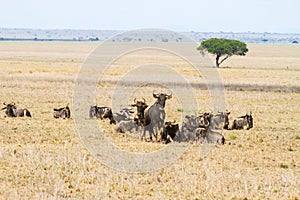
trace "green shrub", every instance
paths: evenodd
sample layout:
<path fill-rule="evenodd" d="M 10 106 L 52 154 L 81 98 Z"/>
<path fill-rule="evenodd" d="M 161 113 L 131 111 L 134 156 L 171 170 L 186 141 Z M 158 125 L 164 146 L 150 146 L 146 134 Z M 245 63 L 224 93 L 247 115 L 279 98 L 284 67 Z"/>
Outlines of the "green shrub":
<path fill-rule="evenodd" d="M 177 108 L 177 112 L 183 112 L 183 109 L 181 108 Z"/>
<path fill-rule="evenodd" d="M 233 140 L 237 138 L 238 137 L 234 134 L 230 134 L 229 137 L 232 141 Z"/>

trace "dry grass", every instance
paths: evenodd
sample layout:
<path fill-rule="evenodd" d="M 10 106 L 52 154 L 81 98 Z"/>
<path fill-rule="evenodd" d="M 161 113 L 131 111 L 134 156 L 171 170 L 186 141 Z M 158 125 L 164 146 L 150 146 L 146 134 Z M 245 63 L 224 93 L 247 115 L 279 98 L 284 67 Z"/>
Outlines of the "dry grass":
<path fill-rule="evenodd" d="M 300 128 L 299 124 L 300 118 L 300 92 L 287 89 L 300 86 L 300 66 L 299 45 L 251 44 L 249 54 L 245 57 L 233 57 L 223 65 L 231 67 L 218 69 L 227 87 L 226 98 L 227 107 L 231 112 L 231 119 L 252 110 L 254 117 L 254 128 L 247 131 L 224 131 L 227 142 L 224 146 L 219 145 L 210 152 L 206 158 L 200 159 L 202 145 L 194 144 L 172 165 L 167 168 L 144 174 L 132 174 L 116 171 L 98 162 L 87 150 L 83 142 L 76 133 L 76 128 L 73 120 L 57 120 L 52 118 L 52 109 L 72 102 L 73 90 L 76 74 L 88 53 L 95 48 L 95 43 L 10 42 L 0 42 L 0 73 L 1 83 L 0 101 L 9 102 L 13 100 L 20 106 L 29 108 L 33 115 L 32 119 L 22 118 L 11 119 L 3 117 L 4 111 L 0 115 L 0 199 L 7 199 L 166 199 L 300 199 Z M 107 122 L 98 122 L 106 129 L 106 133 L 120 149 L 137 152 L 148 152 L 163 148 L 163 144 L 141 142 L 138 138 L 112 132 Z M 108 72 L 106 78 L 113 81 L 136 65 L 152 58 L 151 52 L 139 52 L 116 62 Z M 162 53 L 156 59 L 162 63 L 172 66 L 192 82 L 196 75 L 183 62 Z M 97 102 L 102 105 L 110 104 L 113 87 L 113 82 L 106 82 L 97 87 Z M 205 88 L 195 88 L 199 105 L 199 110 L 206 111 L 210 109 L 210 95 Z M 166 107 L 168 119 L 180 121 L 180 104 L 175 98 L 168 101 Z M 152 86 L 138 89 L 132 96 L 144 96 L 149 103 L 154 102 L 151 96 Z M 69 105 L 73 112 L 73 104 Z"/>

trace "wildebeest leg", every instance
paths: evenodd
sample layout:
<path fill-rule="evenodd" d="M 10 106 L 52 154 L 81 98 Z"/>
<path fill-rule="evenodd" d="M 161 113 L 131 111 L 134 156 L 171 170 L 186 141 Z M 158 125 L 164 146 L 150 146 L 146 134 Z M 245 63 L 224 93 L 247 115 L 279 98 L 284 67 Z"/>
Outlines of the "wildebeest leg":
<path fill-rule="evenodd" d="M 157 124 L 158 126 L 157 121 L 156 124 L 155 122 L 153 126 L 152 124 L 152 134 L 154 135 L 155 139 L 155 141 L 158 141 L 158 128 Z"/>
<path fill-rule="evenodd" d="M 156 136 L 154 128 L 151 123 L 149 126 L 149 132 L 150 140 L 153 141 L 153 137 L 152 136 L 154 135 L 156 139 Z"/>
<path fill-rule="evenodd" d="M 167 142 L 167 131 L 165 127 L 163 129 L 163 133 L 161 137 L 162 142 L 163 141 L 166 140 Z"/>
<path fill-rule="evenodd" d="M 147 130 L 148 130 L 149 134 L 149 138 L 152 142 L 153 139 L 152 136 L 154 135 L 155 137 L 154 129 L 153 125 L 151 123 L 145 127 L 146 129 Z"/>
<path fill-rule="evenodd" d="M 141 140 L 145 139 L 147 128 L 149 126 L 143 126 L 142 129 L 142 133 L 143 131 L 142 135 Z"/>
<path fill-rule="evenodd" d="M 224 146 L 225 142 L 225 138 L 222 134 L 221 141 L 220 140 L 221 144 L 223 144 Z"/>
<path fill-rule="evenodd" d="M 65 119 L 66 117 L 66 113 L 64 109 L 63 111 L 62 118 Z"/>
<path fill-rule="evenodd" d="M 158 141 L 162 141 L 164 129 L 163 122 L 159 122 L 158 125 L 157 130 L 158 128 L 157 132 L 158 130 L 157 135 Z"/>

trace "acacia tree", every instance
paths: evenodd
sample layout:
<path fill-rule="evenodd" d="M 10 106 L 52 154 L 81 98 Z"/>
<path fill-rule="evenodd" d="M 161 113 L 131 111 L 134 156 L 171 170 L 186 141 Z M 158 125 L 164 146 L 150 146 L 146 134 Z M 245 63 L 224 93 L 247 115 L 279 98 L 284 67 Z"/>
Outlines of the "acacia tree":
<path fill-rule="evenodd" d="M 216 67 L 219 67 L 221 63 L 222 63 L 228 58 L 233 55 L 245 56 L 248 51 L 247 46 L 246 44 L 240 41 L 236 40 L 225 39 L 219 38 L 212 38 L 201 42 L 200 46 L 196 49 L 203 53 L 205 50 L 209 53 L 217 55 L 216 56 Z M 226 56 L 221 59 L 221 60 L 219 59 L 223 56 Z"/>

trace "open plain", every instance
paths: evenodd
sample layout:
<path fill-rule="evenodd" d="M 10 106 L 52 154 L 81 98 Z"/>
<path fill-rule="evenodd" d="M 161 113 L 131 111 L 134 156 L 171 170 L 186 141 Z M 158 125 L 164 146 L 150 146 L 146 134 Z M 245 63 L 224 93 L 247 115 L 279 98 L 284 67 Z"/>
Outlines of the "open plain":
<path fill-rule="evenodd" d="M 231 111 L 230 120 L 252 111 L 254 119 L 254 128 L 249 130 L 224 130 L 226 145 L 216 145 L 205 158 L 199 158 L 203 144 L 193 144 L 172 164 L 165 168 L 146 173 L 128 173 L 114 170 L 98 161 L 93 157 L 77 134 L 74 120 L 53 119 L 52 108 L 65 106 L 68 102 L 73 113 L 73 94 L 76 78 L 82 64 L 90 53 L 100 43 L 88 42 L 30 42 L 6 41 L 0 43 L 0 102 L 15 102 L 18 106 L 29 108 L 33 118 L 5 118 L 2 110 L 0 114 L 0 199 L 300 199 L 300 44 L 248 44 L 249 51 L 245 57 L 233 57 L 224 62 L 220 69 L 216 69 L 222 78 L 225 88 L 226 109 Z M 104 81 L 97 86 L 96 101 L 100 106 L 110 106 L 116 81 L 132 67 L 155 59 L 156 63 L 169 65 L 177 72 L 193 83 L 195 77 L 200 77 L 200 83 L 204 83 L 199 74 L 181 60 L 164 52 L 139 51 L 118 59 L 106 72 Z M 108 121 L 100 121 L 99 125 L 104 127 L 106 135 L 119 149 L 136 152 L 149 152 L 164 148 L 165 144 L 141 141 L 138 137 L 114 132 Z M 199 107 L 194 113 L 210 111 L 210 92 L 204 87 L 198 87 L 198 83 L 193 85 Z M 166 104 L 167 120 L 181 122 L 182 109 L 175 94 Z M 154 102 L 152 95 L 153 89 L 164 90 L 152 85 L 138 88 L 128 101 L 128 105 L 135 96 L 144 97 L 149 104 Z"/>

